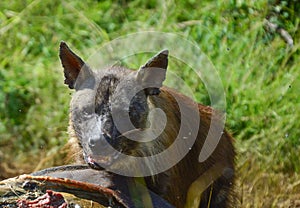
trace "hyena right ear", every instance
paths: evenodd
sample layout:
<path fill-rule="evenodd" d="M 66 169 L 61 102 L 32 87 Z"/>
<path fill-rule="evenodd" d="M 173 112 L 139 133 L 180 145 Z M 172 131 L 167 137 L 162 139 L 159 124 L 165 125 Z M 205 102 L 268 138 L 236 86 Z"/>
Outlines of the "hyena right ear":
<path fill-rule="evenodd" d="M 147 61 L 147 63 L 140 67 L 141 68 L 137 71 L 137 75 L 136 78 L 139 83 L 144 87 L 145 87 L 145 91 L 147 95 L 158 95 L 160 92 L 159 88 L 163 85 L 162 84 L 166 77 L 166 73 L 168 64 L 168 57 L 169 51 L 167 50 L 163 50 Z"/>
<path fill-rule="evenodd" d="M 62 65 L 64 69 L 64 74 L 65 78 L 64 83 L 69 86 L 70 89 L 74 89 L 75 87 L 75 82 L 78 77 L 79 74 L 81 69 L 85 64 L 83 60 L 72 51 L 70 49 L 66 43 L 62 41 L 60 44 L 60 48 L 59 55 Z"/>

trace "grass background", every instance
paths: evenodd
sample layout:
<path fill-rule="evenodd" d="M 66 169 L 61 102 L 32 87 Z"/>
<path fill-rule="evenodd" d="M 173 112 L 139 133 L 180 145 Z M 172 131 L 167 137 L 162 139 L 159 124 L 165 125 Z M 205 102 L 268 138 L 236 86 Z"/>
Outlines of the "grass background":
<path fill-rule="evenodd" d="M 237 166 L 238 171 L 237 192 L 242 207 L 300 207 L 300 104 L 300 68 L 299 43 L 300 37 L 299 22 L 300 6 L 297 0 L 281 1 L 239 1 L 235 0 L 213 1 L 176 1 L 172 0 L 162 1 L 151 0 L 146 2 L 141 0 L 95 1 L 21 0 L 17 1 L 1 0 L 0 6 L 0 179 L 46 167 L 64 163 L 58 155 L 67 140 L 68 108 L 71 92 L 63 83 L 64 78 L 58 57 L 58 45 L 61 40 L 66 40 L 81 57 L 87 60 L 90 48 L 96 48 L 117 37 L 135 32 L 152 30 L 177 33 L 197 43 L 213 63 L 221 77 L 226 92 L 227 108 L 227 125 L 236 139 L 236 145 L 238 153 Z M 293 37 L 294 47 L 290 49 L 277 32 L 265 28 L 265 18 L 283 28 Z M 200 84 L 183 72 L 182 77 L 193 89 Z M 209 104 L 209 100 L 199 91 L 194 92 L 199 102 Z"/>

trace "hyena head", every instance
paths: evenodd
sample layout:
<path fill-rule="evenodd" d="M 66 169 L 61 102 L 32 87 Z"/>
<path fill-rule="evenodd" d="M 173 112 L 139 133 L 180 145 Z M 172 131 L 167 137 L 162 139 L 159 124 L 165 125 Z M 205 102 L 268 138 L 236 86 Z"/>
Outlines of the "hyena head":
<path fill-rule="evenodd" d="M 149 105 L 148 100 L 149 96 L 155 96 L 159 95 L 162 83 L 165 79 L 168 62 L 168 51 L 165 50 L 159 53 L 151 59 L 137 71 L 133 71 L 125 68 L 117 67 L 112 67 L 106 70 L 92 71 L 89 66 L 85 64 L 83 60 L 70 50 L 66 43 L 62 42 L 60 45 L 60 58 L 64 69 L 65 83 L 70 88 L 75 90 L 71 103 L 71 124 L 79 143 L 83 150 L 83 156 L 86 162 L 93 168 L 98 168 L 110 165 L 120 158 L 120 153 L 128 155 L 134 155 L 137 151 L 131 151 L 138 146 L 139 142 L 126 138 L 131 132 L 137 132 L 141 129 L 146 129 L 151 125 L 149 121 Z"/>

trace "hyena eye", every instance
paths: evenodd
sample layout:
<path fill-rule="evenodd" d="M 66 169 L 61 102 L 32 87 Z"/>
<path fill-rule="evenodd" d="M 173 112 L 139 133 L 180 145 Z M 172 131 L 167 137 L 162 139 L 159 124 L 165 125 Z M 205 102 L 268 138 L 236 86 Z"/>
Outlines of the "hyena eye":
<path fill-rule="evenodd" d="M 144 106 L 139 104 L 135 104 L 135 105 L 130 106 L 129 115 L 131 122 L 135 127 L 136 128 L 146 128 L 147 126 L 147 113 L 148 115 L 147 108 Z"/>
<path fill-rule="evenodd" d="M 131 119 L 137 119 L 139 115 L 137 110 L 135 109 L 137 108 L 132 107 L 134 108 L 130 108 L 129 114 Z"/>

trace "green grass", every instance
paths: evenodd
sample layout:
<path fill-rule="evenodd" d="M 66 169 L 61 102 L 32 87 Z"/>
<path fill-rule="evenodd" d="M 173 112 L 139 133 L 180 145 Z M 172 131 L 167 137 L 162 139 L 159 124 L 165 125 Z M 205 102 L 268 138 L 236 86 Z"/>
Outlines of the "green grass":
<path fill-rule="evenodd" d="M 239 185 L 243 207 L 251 207 L 251 203 L 257 207 L 275 206 L 294 200 L 299 190 L 300 156 L 300 100 L 299 91 L 300 87 L 299 24 L 299 5 L 294 1 L 282 1 L 276 5 L 273 1 L 233 1 L 149 1 L 145 4 L 142 0 L 127 1 L 63 1 L 53 0 L 14 1 L 2 0 L 0 4 L 0 153 L 0 178 L 6 176 L 3 171 L 19 174 L 23 170 L 31 171 L 38 167 L 54 165 L 38 158 L 54 155 L 67 141 L 68 107 L 70 92 L 63 82 L 63 72 L 58 59 L 58 47 L 61 40 L 67 41 L 82 58 L 87 59 L 92 50 L 120 36 L 139 31 L 151 30 L 176 33 L 196 43 L 211 60 L 221 77 L 226 92 L 227 110 L 227 125 L 236 139 L 236 145 L 239 155 L 237 163 L 239 171 Z M 294 49 L 288 49 L 286 44 L 278 34 L 264 29 L 264 19 L 268 16 L 275 23 L 285 28 L 294 39 Z M 199 101 L 209 105 L 209 100 L 201 83 L 195 80 L 182 70 L 181 76 L 193 90 L 201 86 L 194 94 Z M 267 197 L 271 199 L 263 202 L 258 202 Z M 24 165 L 24 161 L 32 161 Z"/>

